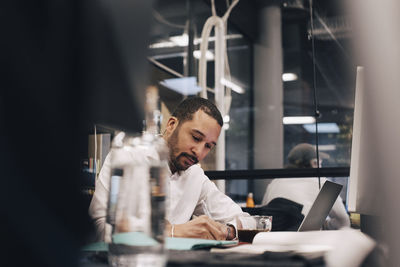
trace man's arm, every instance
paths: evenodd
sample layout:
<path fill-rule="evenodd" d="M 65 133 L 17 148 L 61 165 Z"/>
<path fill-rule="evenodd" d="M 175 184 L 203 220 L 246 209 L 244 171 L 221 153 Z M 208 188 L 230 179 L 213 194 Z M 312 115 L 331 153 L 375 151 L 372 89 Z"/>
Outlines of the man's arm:
<path fill-rule="evenodd" d="M 244 213 L 239 206 L 234 201 L 219 190 L 213 182 L 211 182 L 205 175 L 206 179 L 203 185 L 201 199 L 202 199 L 197 206 L 194 214 L 199 215 L 204 214 L 210 217 L 214 220 L 226 225 L 225 227 L 229 226 L 229 237 L 226 239 L 234 239 L 237 235 L 237 229 L 247 229 L 254 228 L 255 224 L 254 220 L 248 213 Z"/>
<path fill-rule="evenodd" d="M 325 223 L 325 228 L 329 230 L 339 229 L 343 227 L 350 227 L 350 219 L 348 214 L 347 213 L 341 198 L 340 195 L 336 200 L 329 214 L 329 218 Z"/>
<path fill-rule="evenodd" d="M 96 240 L 101 241 L 109 241 L 109 235 L 111 232 L 111 226 L 106 223 L 107 206 L 109 194 L 110 174 L 110 154 L 108 154 L 106 158 L 102 168 L 96 181 L 95 190 L 92 200 L 89 207 L 89 214 L 94 221 L 96 228 Z"/>
<path fill-rule="evenodd" d="M 228 226 L 215 221 L 208 217 L 204 215 L 196 218 L 186 223 L 173 225 L 167 222 L 166 229 L 168 236 L 175 237 L 198 238 L 220 240 L 224 240 L 228 239 Z"/>

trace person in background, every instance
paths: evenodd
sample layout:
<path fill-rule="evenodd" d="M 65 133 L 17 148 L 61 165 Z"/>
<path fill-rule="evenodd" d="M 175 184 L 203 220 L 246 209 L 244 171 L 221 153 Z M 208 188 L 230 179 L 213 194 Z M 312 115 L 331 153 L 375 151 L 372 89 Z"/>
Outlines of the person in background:
<path fill-rule="evenodd" d="M 274 179 L 268 186 L 263 199 L 262 203 L 264 206 L 276 198 L 285 198 L 303 205 L 302 213 L 305 217 L 310 209 L 319 192 L 319 185 L 318 178 L 292 178 L 288 179 Z M 315 149 L 312 145 L 306 143 L 302 143 L 295 146 L 288 154 L 288 164 L 285 168 L 316 168 L 322 164 L 322 160 L 318 161 Z M 332 230 L 350 226 L 350 220 L 342 201 L 341 197 L 339 196 L 334 204 L 324 225 L 324 229 Z M 329 156 L 324 153 L 319 153 L 320 158 L 328 158 Z M 326 178 L 321 178 L 321 187 L 326 180 Z"/>
<path fill-rule="evenodd" d="M 250 228 L 254 222 L 248 214 L 243 212 L 240 207 L 227 196 L 221 192 L 217 188 L 204 173 L 198 162 L 205 158 L 210 151 L 215 147 L 223 124 L 222 117 L 215 105 L 205 98 L 193 97 L 181 102 L 168 120 L 163 137 L 169 147 L 170 193 L 167 229 L 168 236 L 212 239 L 223 240 L 236 238 L 237 228 Z M 89 209 L 89 213 L 95 222 L 99 240 L 109 240 L 111 227 L 105 222 L 110 180 L 110 159 L 108 155 L 96 182 L 96 189 Z M 154 151 L 143 151 L 144 155 L 149 158 L 154 157 Z M 192 219 L 193 214 L 197 217 Z"/>

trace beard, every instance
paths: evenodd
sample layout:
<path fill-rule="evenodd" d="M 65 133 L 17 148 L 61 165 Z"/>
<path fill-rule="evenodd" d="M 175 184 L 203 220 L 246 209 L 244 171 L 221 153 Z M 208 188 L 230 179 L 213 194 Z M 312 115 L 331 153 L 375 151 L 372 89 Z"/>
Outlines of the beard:
<path fill-rule="evenodd" d="M 196 157 L 185 152 L 180 152 L 179 154 L 179 148 L 177 147 L 178 141 L 179 129 L 180 131 L 179 125 L 172 134 L 168 141 L 169 152 L 170 150 L 169 156 L 171 171 L 175 171 L 173 169 L 177 171 L 183 171 L 187 169 L 191 166 L 198 163 L 199 162 L 197 158 L 198 157 Z"/>

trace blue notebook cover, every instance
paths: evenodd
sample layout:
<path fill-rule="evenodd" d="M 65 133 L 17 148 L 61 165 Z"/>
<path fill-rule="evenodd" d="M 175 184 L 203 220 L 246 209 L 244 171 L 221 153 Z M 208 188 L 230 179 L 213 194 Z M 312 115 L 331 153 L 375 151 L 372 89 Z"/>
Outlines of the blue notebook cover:
<path fill-rule="evenodd" d="M 211 247 L 236 245 L 239 242 L 235 241 L 211 240 L 206 239 L 186 238 L 172 238 L 168 237 L 166 240 L 166 248 L 170 250 L 192 250 Z M 113 235 L 113 242 L 117 244 L 122 244 L 136 246 L 151 246 L 157 244 L 155 240 L 149 237 L 145 234 L 141 232 L 130 232 L 128 233 L 120 233 Z M 108 251 L 108 244 L 104 242 L 97 242 L 86 245 L 81 249 L 84 251 Z"/>

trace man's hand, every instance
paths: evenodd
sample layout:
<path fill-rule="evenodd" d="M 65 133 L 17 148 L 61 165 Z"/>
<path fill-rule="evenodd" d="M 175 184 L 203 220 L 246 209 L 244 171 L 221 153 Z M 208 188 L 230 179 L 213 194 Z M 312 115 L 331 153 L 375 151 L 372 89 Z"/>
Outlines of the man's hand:
<path fill-rule="evenodd" d="M 204 215 L 196 218 L 188 222 L 183 224 L 179 224 L 174 226 L 174 237 L 200 238 L 205 239 L 226 240 L 228 232 L 227 226 L 218 222 L 214 221 L 208 217 Z M 167 224 L 167 229 L 171 230 L 171 226 Z"/>

